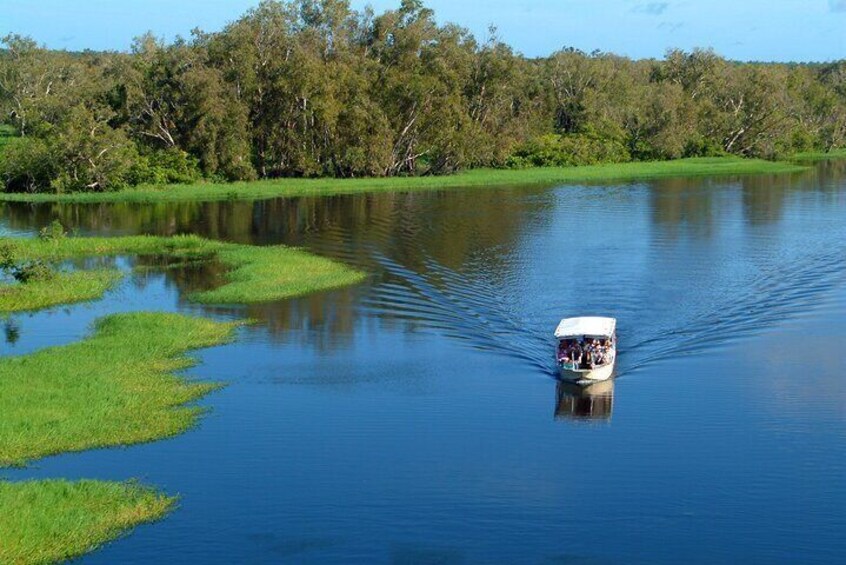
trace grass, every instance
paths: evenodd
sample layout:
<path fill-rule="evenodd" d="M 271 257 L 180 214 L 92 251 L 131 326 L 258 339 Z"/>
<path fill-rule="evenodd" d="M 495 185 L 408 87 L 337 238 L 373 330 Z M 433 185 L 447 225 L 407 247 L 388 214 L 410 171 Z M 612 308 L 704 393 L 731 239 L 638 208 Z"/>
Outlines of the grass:
<path fill-rule="evenodd" d="M 100 297 L 123 277 L 119 271 L 108 269 L 100 269 L 90 271 L 64 272 L 58 273 L 54 279 L 43 281 L 33 281 L 26 284 L 0 284 L 0 312 L 30 311 L 62 304 L 68 304 L 92 300 Z"/>
<path fill-rule="evenodd" d="M 14 565 L 37 565 L 60 562 L 80 556 L 117 537 L 135 526 L 161 518 L 173 508 L 176 500 L 134 483 L 91 481 L 42 480 L 22 482 L 0 482 L 0 558 L 0 563 Z"/>
<path fill-rule="evenodd" d="M 815 162 L 836 159 L 846 159 L 846 149 L 839 149 L 828 152 L 818 151 L 796 153 L 792 157 L 792 159 L 798 162 Z"/>
<path fill-rule="evenodd" d="M 192 427 L 202 409 L 186 405 L 216 388 L 216 384 L 189 382 L 173 373 L 193 364 L 193 360 L 183 354 L 189 350 L 223 343 L 232 339 L 236 324 L 165 313 L 133 313 L 108 316 L 99 320 L 91 337 L 73 344 L 45 349 L 23 356 L 0 358 L 0 466 L 21 466 L 34 459 L 60 453 L 146 442 L 178 434 Z"/>
<path fill-rule="evenodd" d="M 447 176 L 341 179 L 283 179 L 223 184 L 206 183 L 160 186 L 145 186 L 118 192 L 97 193 L 39 194 L 0 193 L 0 200 L 35 202 L 138 202 L 209 201 L 235 199 L 265 199 L 279 197 L 362 193 L 519 185 L 535 185 L 601 181 L 628 181 L 670 177 L 784 173 L 801 171 L 805 169 L 794 163 L 768 161 L 735 157 L 681 159 L 669 161 L 641 162 L 575 167 L 546 167 L 521 170 L 501 169 L 475 169 Z"/>
<path fill-rule="evenodd" d="M 35 260 L 56 261 L 93 256 L 144 255 L 190 260 L 215 258 L 227 268 L 224 284 L 218 288 L 192 293 L 187 298 L 197 302 L 211 304 L 243 304 L 273 301 L 341 287 L 361 282 L 366 275 L 343 264 L 286 246 L 259 247 L 209 240 L 195 236 L 158 237 L 152 236 L 133 236 L 105 238 L 84 238 L 70 237 L 53 240 L 0 238 L 0 242 L 14 247 L 15 256 L 20 260 Z M 115 283 L 120 273 L 102 270 L 82 273 L 59 274 L 61 285 L 55 281 L 0 285 L 0 311 L 32 310 L 49 306 L 98 298 Z"/>

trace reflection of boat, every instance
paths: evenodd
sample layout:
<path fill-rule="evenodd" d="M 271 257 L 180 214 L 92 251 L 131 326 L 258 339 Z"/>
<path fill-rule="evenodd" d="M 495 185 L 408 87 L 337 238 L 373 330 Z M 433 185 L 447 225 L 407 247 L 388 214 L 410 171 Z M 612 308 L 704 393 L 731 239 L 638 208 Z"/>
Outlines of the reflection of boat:
<path fill-rule="evenodd" d="M 614 391 L 614 380 L 610 379 L 583 386 L 573 383 L 559 381 L 556 389 L 557 397 L 555 412 L 555 419 L 594 420 L 609 420 L 612 414 Z"/>
<path fill-rule="evenodd" d="M 562 319 L 554 333 L 557 341 L 556 359 L 560 374 L 564 379 L 579 381 L 599 381 L 606 380 L 612 375 L 616 358 L 616 322 L 615 318 L 597 317 L 578 317 Z"/>

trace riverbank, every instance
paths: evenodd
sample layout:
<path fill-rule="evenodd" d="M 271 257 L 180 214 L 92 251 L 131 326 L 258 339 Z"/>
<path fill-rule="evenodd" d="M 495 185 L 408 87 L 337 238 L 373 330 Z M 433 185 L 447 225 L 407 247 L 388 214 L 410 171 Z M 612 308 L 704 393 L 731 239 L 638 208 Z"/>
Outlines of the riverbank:
<path fill-rule="evenodd" d="M 793 156 L 793 159 L 798 162 L 808 162 L 812 163 L 822 161 L 838 159 L 846 159 L 846 149 L 837 149 L 837 150 L 826 152 L 806 152 L 798 153 Z"/>
<path fill-rule="evenodd" d="M 31 565 L 61 562 L 81 556 L 118 537 L 135 526 L 160 519 L 174 507 L 175 499 L 130 482 L 40 480 L 21 482 L 0 482 L 0 505 L 5 511 L 0 513 L 0 563 Z"/>
<path fill-rule="evenodd" d="M 321 291 L 335 289 L 361 282 L 367 275 L 346 265 L 294 248 L 283 246 L 260 247 L 209 240 L 195 236 L 131 236 L 127 237 L 97 238 L 65 237 L 51 240 L 35 239 L 0 238 L 0 244 L 10 247 L 17 260 L 57 262 L 84 257 L 130 255 L 159 256 L 170 259 L 199 260 L 217 260 L 226 270 L 222 286 L 187 295 L 188 300 L 208 304 L 246 304 L 279 300 Z M 61 272 L 50 280 L 0 285 L 0 312 L 31 310 L 100 298 L 123 274 L 113 268 L 104 270 Z"/>
<path fill-rule="evenodd" d="M 117 192 L 57 194 L 44 194 L 0 193 L 0 201 L 85 203 L 116 202 L 148 203 L 185 201 L 254 200 L 309 195 L 331 195 L 396 191 L 400 192 L 462 188 L 488 188 L 519 185 L 550 185 L 566 183 L 614 181 L 632 181 L 671 177 L 714 176 L 727 176 L 800 172 L 806 168 L 791 162 L 776 162 L 735 157 L 713 157 L 651 162 L 637 162 L 575 167 L 550 167 L 522 169 L 476 169 L 445 176 L 340 179 L 329 178 L 313 179 L 282 179 L 229 183 L 203 183 L 140 187 Z"/>

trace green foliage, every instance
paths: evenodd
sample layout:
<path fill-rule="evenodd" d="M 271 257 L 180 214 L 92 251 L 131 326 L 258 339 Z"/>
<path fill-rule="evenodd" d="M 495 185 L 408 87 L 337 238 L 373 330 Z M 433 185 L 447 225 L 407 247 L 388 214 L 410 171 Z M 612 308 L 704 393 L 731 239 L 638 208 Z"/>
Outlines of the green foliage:
<path fill-rule="evenodd" d="M 40 565 L 61 562 L 77 557 L 119 536 L 135 526 L 161 518 L 171 511 L 176 500 L 137 484 L 86 480 L 73 482 L 53 479 L 21 482 L 0 481 L 0 505 L 4 510 L 0 515 L 0 562 L 19 565 Z"/>
<path fill-rule="evenodd" d="M 50 182 L 51 189 L 56 193 L 89 191 L 102 192 L 119 190 L 129 186 L 129 173 L 138 156 L 137 148 L 128 137 L 124 130 L 111 127 L 109 123 L 112 113 L 107 110 L 92 110 L 82 105 L 74 106 L 59 125 L 57 134 L 48 138 L 49 154 L 55 162 L 53 166 L 60 173 Z"/>
<path fill-rule="evenodd" d="M 31 261 L 16 265 L 12 270 L 12 275 L 15 280 L 22 284 L 26 284 L 34 282 L 45 282 L 53 280 L 56 274 L 54 270 L 48 265 L 40 261 Z"/>
<path fill-rule="evenodd" d="M 48 186 L 56 175 L 56 160 L 51 154 L 47 141 L 39 138 L 27 137 L 29 138 L 14 138 L 7 143 L 0 154 L 0 179 L 2 179 L 4 190 L 12 192 L 35 192 Z"/>
<path fill-rule="evenodd" d="M 617 163 L 629 161 L 630 157 L 628 150 L 622 143 L 607 139 L 581 134 L 569 134 L 563 135 L 549 134 L 535 139 L 521 146 L 507 159 L 506 164 L 509 168 L 542 167 L 566 167 L 592 165 L 607 163 Z"/>
<path fill-rule="evenodd" d="M 59 241 L 65 239 L 68 234 L 61 222 L 59 220 L 55 220 L 48 225 L 42 228 L 39 232 L 39 238 L 43 241 Z"/>
<path fill-rule="evenodd" d="M 18 260 L 18 249 L 16 245 L 10 241 L 5 241 L 0 244 L 0 268 L 7 273 L 16 267 Z"/>
<path fill-rule="evenodd" d="M 42 259 L 24 260 L 20 259 L 17 247 L 13 244 L 7 241 L 2 241 L 0 244 L 0 269 L 17 282 L 24 285 L 35 282 L 47 282 L 53 280 L 56 274 L 54 270 L 46 263 Z"/>
<path fill-rule="evenodd" d="M 18 137 L 15 130 L 11 125 L 5 124 L 0 123 L 0 154 L 1 156 L 5 147 L 11 143 Z"/>
<path fill-rule="evenodd" d="M 564 49 L 540 59 L 529 59 L 515 53 L 492 33 L 483 43 L 455 24 L 439 24 L 422 2 L 406 1 L 379 14 L 354 11 L 347 0 L 265 0 L 217 33 L 194 32 L 192 39 L 165 43 L 149 34 L 136 38 L 130 53 L 71 53 L 41 49 L 31 39 L 9 35 L 0 54 L 0 109 L 21 139 L 0 141 L 0 177 L 7 192 L 109 192 L 130 186 L 190 183 L 200 178 L 229 181 L 293 177 L 423 176 L 483 167 L 561 166 L 730 154 L 771 159 L 798 151 L 829 151 L 846 145 L 846 62 L 798 65 L 729 62 L 710 50 L 669 50 L 663 60 L 636 61 L 606 53 Z"/>
<path fill-rule="evenodd" d="M 269 199 L 282 197 L 351 194 L 397 191 L 436 190 L 541 184 L 555 184 L 592 181 L 639 180 L 669 177 L 675 177 L 793 173 L 804 171 L 804 167 L 788 161 L 779 162 L 730 156 L 711 158 L 689 158 L 652 162 L 634 162 L 576 167 L 545 167 L 524 169 L 480 168 L 462 171 L 448 176 L 422 176 L 393 178 L 303 179 L 275 179 L 229 184 L 200 183 L 165 187 L 142 187 L 115 193 L 35 194 L 0 194 L 0 201 L 86 203 L 119 202 L 141 203 Z"/>
<path fill-rule="evenodd" d="M 141 155 L 130 168 L 127 179 L 131 185 L 147 184 L 158 185 L 182 183 L 190 183 L 201 178 L 198 160 L 186 152 L 174 147 L 169 149 L 155 150 L 145 155 Z"/>

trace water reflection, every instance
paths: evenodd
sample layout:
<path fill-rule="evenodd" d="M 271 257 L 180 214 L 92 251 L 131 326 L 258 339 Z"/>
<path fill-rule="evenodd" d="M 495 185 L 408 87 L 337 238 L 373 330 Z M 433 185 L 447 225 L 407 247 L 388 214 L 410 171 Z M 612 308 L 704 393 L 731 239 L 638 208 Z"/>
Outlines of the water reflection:
<path fill-rule="evenodd" d="M 5 206 L 0 228 L 33 233 L 56 215 L 85 234 L 196 232 L 239 241 L 296 245 L 364 267 L 372 275 L 362 286 L 298 299 L 236 308 L 191 305 L 184 295 L 219 283 L 219 264 L 167 264 L 151 257 L 111 262 L 135 273 L 98 303 L 16 317 L 18 343 L 1 350 L 19 353 L 79 339 L 106 313 L 153 308 L 260 320 L 230 345 L 200 352 L 202 362 L 191 375 L 232 384 L 207 402 L 216 409 L 197 429 L 172 441 L 51 458 L 19 476 L 121 479 L 138 476 L 184 497 L 173 517 L 87 557 L 91 563 L 228 562 L 261 560 L 271 552 L 317 562 L 441 560 L 540 562 L 557 559 L 623 562 L 648 555 L 652 561 L 676 563 L 697 551 L 702 561 L 723 562 L 738 555 L 760 555 L 764 561 L 788 562 L 800 554 L 812 561 L 835 562 L 844 554 L 843 419 L 843 307 L 821 320 L 827 296 L 844 281 L 846 169 L 826 162 L 806 176 L 658 182 L 616 186 L 571 186 L 547 189 L 465 191 L 163 206 Z M 620 374 L 639 373 L 614 411 L 614 380 L 583 387 L 551 380 L 551 332 L 562 316 L 609 312 L 620 320 Z M 807 325 L 767 341 L 766 333 L 803 318 L 815 327 L 814 374 L 809 380 L 786 344 L 808 339 Z M 609 478 L 588 504 L 572 494 L 572 480 L 601 475 Z M 587 526 L 612 524 L 606 545 L 578 534 Z M 554 418 L 546 412 L 555 394 Z"/>
<path fill-rule="evenodd" d="M 11 317 L 5 320 L 3 324 L 3 328 L 5 343 L 9 345 L 13 345 L 17 343 L 21 336 L 21 332 L 19 323 L 15 318 Z"/>
<path fill-rule="evenodd" d="M 609 311 L 621 320 L 621 335 L 632 367 L 714 342 L 713 320 L 725 325 L 723 335 L 738 335 L 742 323 L 753 329 L 797 306 L 796 294 L 807 300 L 829 287 L 839 272 L 835 260 L 842 249 L 842 219 L 828 202 L 843 197 L 846 162 L 830 161 L 804 174 L 719 179 L 665 179 L 645 184 L 402 193 L 200 203 L 68 205 L 7 203 L 0 208 L 0 229 L 32 233 L 55 218 L 82 234 L 191 233 L 242 243 L 295 245 L 357 266 L 373 275 L 365 285 L 328 294 L 238 308 L 217 307 L 205 310 L 229 316 L 245 315 L 260 321 L 273 341 L 300 339 L 323 351 L 351 344 L 355 331 L 376 325 L 388 331 L 435 332 L 480 350 L 521 359 L 529 370 L 550 371 L 548 331 L 563 315 Z M 155 258 L 139 258 L 138 265 L 165 271 L 166 283 L 183 295 L 219 284 L 223 273 L 219 265 L 168 265 Z M 584 259 L 573 269 L 573 252 Z M 813 230 L 803 218 L 813 219 Z M 626 334 L 636 326 L 637 336 Z"/>
<path fill-rule="evenodd" d="M 613 412 L 614 390 L 614 378 L 604 381 L 587 385 L 581 385 L 564 381 L 557 381 L 556 392 L 555 419 L 560 420 L 595 421 L 610 421 Z"/>

